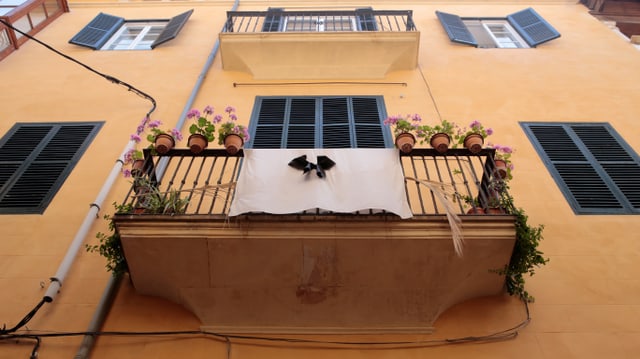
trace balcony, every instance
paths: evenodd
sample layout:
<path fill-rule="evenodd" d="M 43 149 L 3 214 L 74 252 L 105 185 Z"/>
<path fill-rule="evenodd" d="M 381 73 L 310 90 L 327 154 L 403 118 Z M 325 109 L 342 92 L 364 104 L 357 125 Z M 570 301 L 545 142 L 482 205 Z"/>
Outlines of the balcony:
<path fill-rule="evenodd" d="M 140 294 L 158 296 L 180 304 L 195 314 L 206 329 L 229 332 L 333 332 L 430 332 L 437 317 L 448 308 L 467 299 L 498 294 L 503 290 L 504 278 L 488 271 L 508 264 L 515 240 L 514 217 L 506 214 L 484 215 L 466 214 L 475 206 L 489 210 L 492 194 L 494 150 L 485 149 L 475 156 L 466 150 L 453 149 L 442 155 L 430 149 L 416 149 L 409 155 L 399 155 L 405 178 L 405 191 L 413 217 L 404 220 L 395 214 L 374 209 L 348 213 L 312 210 L 289 214 L 247 213 L 232 217 L 228 216 L 244 160 L 243 153 L 231 156 L 222 150 L 209 149 L 196 156 L 187 150 L 176 149 L 161 157 L 147 156 L 145 173 L 164 194 L 175 188 L 189 199 L 185 213 L 172 215 L 122 214 L 114 216 L 121 237 L 133 285 Z M 458 218 L 463 241 L 461 256 L 457 254 L 452 239 L 452 215 Z M 137 198 L 132 187 L 123 202 L 135 205 Z M 460 199 L 466 196 L 477 198 L 470 206 Z M 370 196 L 384 196 L 385 190 L 381 189 Z"/>
<path fill-rule="evenodd" d="M 259 80 L 348 79 L 382 79 L 389 72 L 414 69 L 417 65 L 420 32 L 416 30 L 410 10 L 382 11 L 367 9 L 358 9 L 351 11 L 288 11 L 272 9 L 268 11 L 252 11 L 228 12 L 226 25 L 220 37 L 223 70 L 244 72 Z"/>

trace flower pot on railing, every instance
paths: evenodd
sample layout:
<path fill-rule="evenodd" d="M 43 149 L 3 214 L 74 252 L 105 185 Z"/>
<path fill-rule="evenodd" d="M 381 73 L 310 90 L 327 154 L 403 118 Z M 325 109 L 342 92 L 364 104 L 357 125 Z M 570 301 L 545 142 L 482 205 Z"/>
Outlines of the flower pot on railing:
<path fill-rule="evenodd" d="M 155 138 L 154 147 L 157 153 L 161 154 L 165 154 L 175 146 L 175 142 L 174 138 L 170 135 L 165 133 L 160 133 L 162 134 L 158 134 Z"/>
<path fill-rule="evenodd" d="M 480 134 L 474 133 L 469 135 L 464 138 L 464 147 L 468 149 L 470 152 L 475 153 L 473 154 L 478 153 L 482 150 L 482 146 L 484 142 L 484 138 Z"/>
<path fill-rule="evenodd" d="M 396 146 L 401 152 L 405 153 L 409 153 L 412 151 L 416 141 L 415 137 L 410 133 L 401 133 L 396 136 L 395 142 Z"/>
<path fill-rule="evenodd" d="M 224 146 L 226 150 L 228 153 L 233 155 L 237 153 L 242 147 L 244 142 L 242 137 L 240 135 L 234 134 L 229 134 L 224 137 Z"/>
<path fill-rule="evenodd" d="M 497 159 L 494 161 L 495 165 L 495 170 L 498 175 L 501 179 L 505 179 L 507 177 L 508 173 L 507 164 L 504 160 Z"/>
<path fill-rule="evenodd" d="M 132 162 L 131 167 L 131 175 L 134 177 L 139 177 L 143 175 L 144 174 L 144 170 L 145 160 L 141 159 L 137 159 Z"/>
<path fill-rule="evenodd" d="M 199 154 L 200 153 L 208 146 L 208 142 L 206 137 L 204 135 L 200 134 L 193 134 L 189 136 L 188 141 L 188 146 L 191 152 L 195 154 Z"/>
<path fill-rule="evenodd" d="M 448 150 L 450 143 L 451 140 L 449 135 L 445 133 L 435 133 L 430 139 L 430 144 L 436 151 L 440 153 L 444 153 Z"/>

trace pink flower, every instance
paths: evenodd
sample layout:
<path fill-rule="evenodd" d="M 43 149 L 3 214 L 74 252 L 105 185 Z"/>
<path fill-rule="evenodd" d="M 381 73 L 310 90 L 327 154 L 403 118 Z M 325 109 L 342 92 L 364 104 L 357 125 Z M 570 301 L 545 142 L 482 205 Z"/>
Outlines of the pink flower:
<path fill-rule="evenodd" d="M 191 109 L 187 114 L 187 118 L 189 119 L 198 118 L 200 117 L 200 113 L 199 110 L 195 109 Z"/>
<path fill-rule="evenodd" d="M 217 123 L 221 122 L 223 117 L 221 117 L 223 116 L 219 114 L 215 116 L 214 117 L 212 122 L 214 123 Z"/>
<path fill-rule="evenodd" d="M 141 141 L 141 137 L 137 134 L 131 134 L 130 136 L 130 140 L 135 141 L 133 142 L 139 143 Z"/>
<path fill-rule="evenodd" d="M 170 131 L 171 135 L 177 140 L 180 141 L 184 138 L 183 137 L 181 133 L 178 129 L 175 128 Z"/>
<path fill-rule="evenodd" d="M 124 177 L 127 178 L 131 177 L 132 175 L 131 170 L 127 168 L 122 171 Z"/>
<path fill-rule="evenodd" d="M 231 106 L 227 106 L 225 109 L 225 113 L 226 112 L 230 114 L 234 112 L 235 112 L 235 108 Z"/>
<path fill-rule="evenodd" d="M 209 115 L 214 113 L 214 108 L 212 106 L 208 105 L 204 108 L 204 110 L 203 111 L 205 115 Z"/>
<path fill-rule="evenodd" d="M 162 124 L 161 121 L 157 120 L 156 120 L 149 122 L 148 125 L 149 128 L 157 128 Z"/>

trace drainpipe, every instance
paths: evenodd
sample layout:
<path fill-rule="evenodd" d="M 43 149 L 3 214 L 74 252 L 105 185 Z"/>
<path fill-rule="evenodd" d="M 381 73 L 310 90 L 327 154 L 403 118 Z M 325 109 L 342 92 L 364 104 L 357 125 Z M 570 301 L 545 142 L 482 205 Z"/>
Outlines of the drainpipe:
<path fill-rule="evenodd" d="M 107 285 L 97 306 L 90 324 L 87 331 L 91 333 L 99 331 L 102 327 L 113 301 L 120 279 L 112 276 Z M 217 39 L 201 72 L 184 107 L 179 120 L 175 127 L 179 129 L 183 126 L 187 114 L 192 107 L 196 97 L 202 86 L 203 81 L 212 65 L 219 49 L 219 39 Z M 95 336 L 91 335 L 85 335 L 74 359 L 83 359 L 88 358 L 95 341 Z M 94 212 L 93 216 L 97 216 L 98 209 L 92 203 L 92 208 L 85 220 L 86 222 L 91 216 L 91 220 L 96 219 L 90 215 Z M 122 161 L 111 172 L 119 176 Z M 239 0 L 235 0 L 231 10 L 229 11 L 236 11 L 239 4 Z M 129 146 L 123 153 L 120 158 L 122 159 L 125 153 L 131 148 L 133 148 L 134 143 L 130 142 Z M 72 254 L 67 253 L 65 259 L 68 257 L 74 258 L 77 251 L 77 247 Z M 57 283 L 57 291 L 63 282 L 57 281 L 52 283 Z M 106 189 L 107 191 L 111 188 L 112 182 Z M 47 295 L 54 290 L 50 288 Z M 66 266 L 66 271 L 71 263 Z M 55 297 L 50 297 L 51 301 Z"/>

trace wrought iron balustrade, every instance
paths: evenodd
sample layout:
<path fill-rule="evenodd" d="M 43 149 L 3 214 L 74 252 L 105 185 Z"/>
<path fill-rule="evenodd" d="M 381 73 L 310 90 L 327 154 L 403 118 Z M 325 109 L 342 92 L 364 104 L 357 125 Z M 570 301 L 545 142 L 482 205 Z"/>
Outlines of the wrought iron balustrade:
<path fill-rule="evenodd" d="M 354 31 L 368 31 L 393 32 L 416 31 L 411 10 L 380 10 L 364 9 L 333 11 L 306 10 L 302 11 L 288 11 L 272 9 L 267 11 L 233 11 L 227 12 L 227 20 L 223 32 L 232 33 L 289 32 Z"/>
<path fill-rule="evenodd" d="M 405 187 L 408 200 L 414 216 L 435 215 L 444 214 L 450 211 L 459 214 L 465 214 L 470 210 L 487 210 L 500 205 L 500 191 L 506 190 L 502 181 L 496 174 L 494 161 L 495 149 L 483 149 L 479 154 L 473 154 L 465 149 L 453 149 L 442 155 L 431 149 L 414 149 L 410 154 L 399 154 L 405 177 Z M 189 198 L 185 214 L 194 215 L 227 215 L 235 190 L 235 184 L 242 167 L 243 151 L 231 156 L 224 149 L 207 149 L 196 156 L 187 149 L 175 149 L 163 156 L 151 156 L 149 151 L 145 150 L 145 167 L 143 177 L 152 182 L 164 197 L 175 190 L 184 198 Z M 135 206 L 138 198 L 134 184 L 122 203 Z M 295 214 L 304 215 L 320 215 L 329 213 L 311 210 Z M 378 214 L 378 211 L 371 210 L 346 215 Z M 385 189 L 382 188 L 372 196 L 382 195 Z"/>

